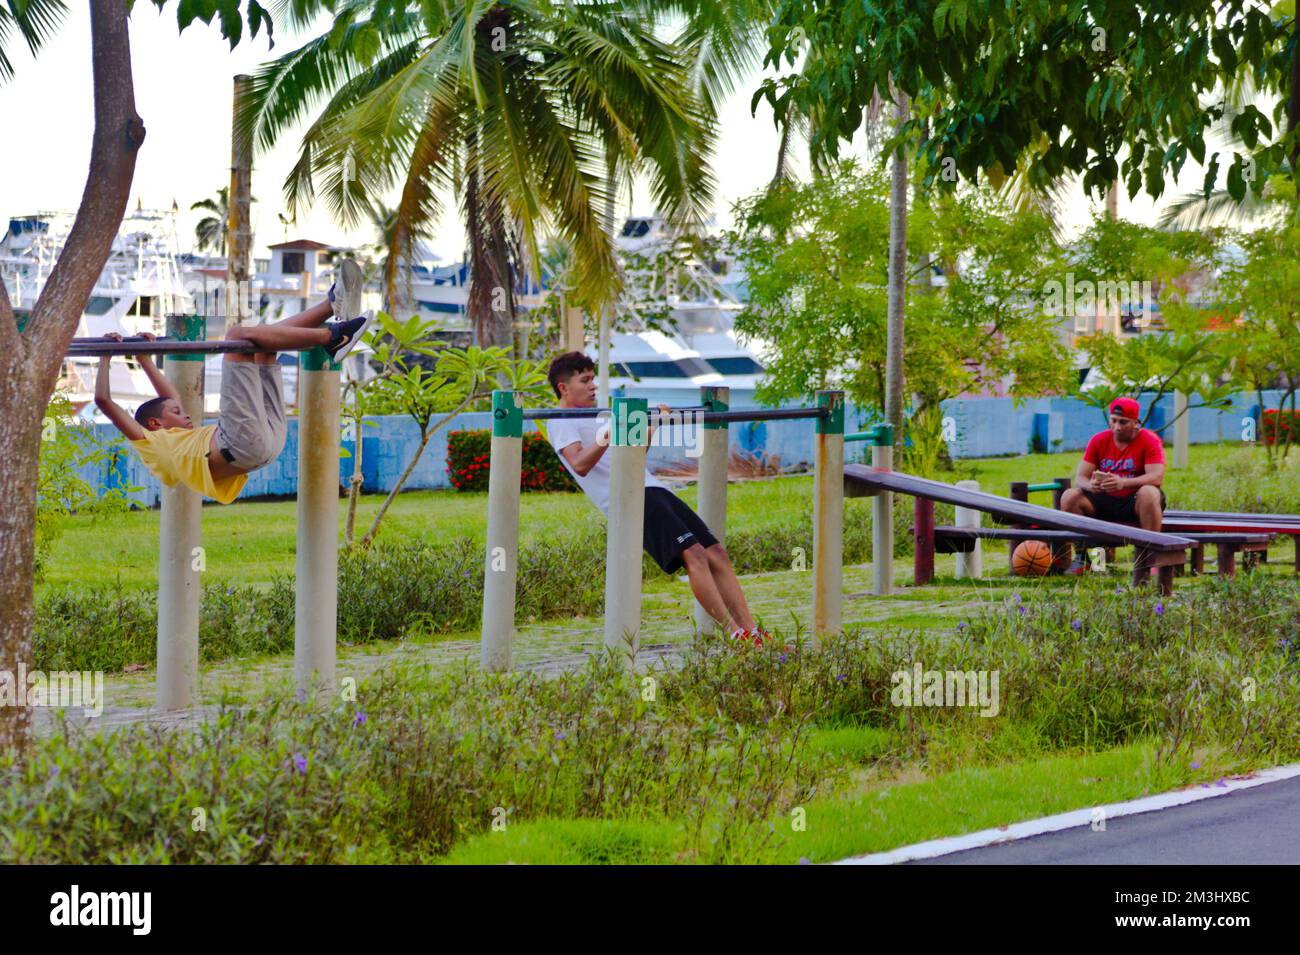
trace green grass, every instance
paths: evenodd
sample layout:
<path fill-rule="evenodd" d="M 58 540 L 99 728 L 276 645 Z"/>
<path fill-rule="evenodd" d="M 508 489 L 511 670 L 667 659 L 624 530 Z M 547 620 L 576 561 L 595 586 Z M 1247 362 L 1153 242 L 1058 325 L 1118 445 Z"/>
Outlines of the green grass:
<path fill-rule="evenodd" d="M 96 517 L 73 516 L 61 519 L 41 587 L 120 579 L 128 587 L 153 588 L 157 581 L 159 512 L 151 510 Z M 236 584 L 265 584 L 276 574 L 293 574 L 295 557 L 296 507 L 295 501 L 258 501 L 227 506 L 209 505 L 203 509 L 203 535 L 208 575 Z M 395 541 L 426 538 L 445 540 L 466 536 L 482 540 L 486 531 L 486 494 L 448 491 L 415 491 L 398 496 L 383 523 L 380 540 Z M 800 474 L 773 480 L 737 482 L 728 489 L 728 529 L 739 531 L 759 530 L 774 523 L 799 520 L 811 507 L 812 477 Z M 1006 496 L 1011 481 L 1041 482 L 1073 472 L 1079 457 L 1073 453 L 959 461 L 959 473 L 950 478 L 975 477 L 986 491 Z M 522 542 L 539 541 L 586 524 L 600 534 L 602 519 L 582 494 L 523 494 L 520 521 Z M 1212 481 L 1216 469 L 1242 452 L 1237 445 L 1192 446 L 1188 472 L 1171 471 L 1165 485 L 1172 507 L 1184 493 Z M 382 495 L 367 495 L 359 506 L 357 526 L 363 534 L 382 501 Z M 867 514 L 868 500 L 849 500 L 848 519 Z M 680 491 L 682 498 L 694 507 L 697 493 L 692 485 Z M 346 502 L 339 503 L 340 535 L 345 521 Z M 1036 503 L 1050 503 L 1046 494 L 1032 496 Z"/>
<path fill-rule="evenodd" d="M 1098 753 L 1080 753 L 989 767 L 974 767 L 925 778 L 912 771 L 896 778 L 879 778 L 863 773 L 848 792 L 813 800 L 803 807 L 802 830 L 795 830 L 795 816 L 772 820 L 773 830 L 781 830 L 775 844 L 752 853 L 751 860 L 771 863 L 828 862 L 1061 813 L 1140 797 L 1219 777 L 1225 771 L 1205 761 L 1194 771 L 1187 761 L 1173 766 L 1156 762 L 1156 744 L 1144 742 Z M 514 824 L 470 838 L 444 859 L 447 864 L 507 864 L 677 863 L 690 861 L 683 822 L 671 821 L 547 820 Z M 865 728 L 820 730 L 814 737 L 813 746 L 862 763 L 888 748 L 888 734 L 879 729 Z"/>

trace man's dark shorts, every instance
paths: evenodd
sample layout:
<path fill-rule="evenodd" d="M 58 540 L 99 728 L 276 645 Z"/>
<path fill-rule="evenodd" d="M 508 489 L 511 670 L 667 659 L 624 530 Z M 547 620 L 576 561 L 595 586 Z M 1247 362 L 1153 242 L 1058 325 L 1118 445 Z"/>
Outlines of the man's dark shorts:
<path fill-rule="evenodd" d="M 696 542 L 706 549 L 718 542 L 701 518 L 686 504 L 668 489 L 651 487 L 646 489 L 643 541 L 645 549 L 665 573 L 675 573 L 683 567 L 681 553 Z"/>
<path fill-rule="evenodd" d="M 1136 493 L 1126 497 L 1120 497 L 1101 492 L 1084 490 L 1083 493 L 1091 503 L 1098 519 L 1110 522 L 1128 524 L 1136 526 L 1140 524 L 1136 510 Z M 1165 493 L 1160 488 L 1160 503 L 1162 514 L 1166 507 Z"/>

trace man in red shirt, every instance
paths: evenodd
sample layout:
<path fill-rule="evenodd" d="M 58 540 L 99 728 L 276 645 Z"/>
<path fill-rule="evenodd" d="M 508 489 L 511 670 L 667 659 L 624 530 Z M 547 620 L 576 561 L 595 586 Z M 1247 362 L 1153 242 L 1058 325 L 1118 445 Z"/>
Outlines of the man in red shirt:
<path fill-rule="evenodd" d="M 1161 530 L 1165 499 L 1162 486 L 1165 470 L 1165 459 L 1161 439 L 1154 432 L 1141 428 L 1139 404 L 1131 398 L 1116 398 L 1110 406 L 1110 429 L 1094 435 L 1088 444 L 1076 473 L 1074 485 L 1061 496 L 1061 510 L 1113 522 L 1139 525 L 1146 530 Z"/>

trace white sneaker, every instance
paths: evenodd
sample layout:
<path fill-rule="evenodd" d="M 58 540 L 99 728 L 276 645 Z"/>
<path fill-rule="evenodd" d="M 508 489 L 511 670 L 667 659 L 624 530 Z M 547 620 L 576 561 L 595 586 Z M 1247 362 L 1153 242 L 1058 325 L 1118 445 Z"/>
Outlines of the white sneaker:
<path fill-rule="evenodd" d="M 339 321 L 347 321 L 358 316 L 360 312 L 361 297 L 363 289 L 363 276 L 359 266 L 351 257 L 343 260 L 336 270 L 336 280 L 330 291 L 330 298 L 335 319 Z"/>

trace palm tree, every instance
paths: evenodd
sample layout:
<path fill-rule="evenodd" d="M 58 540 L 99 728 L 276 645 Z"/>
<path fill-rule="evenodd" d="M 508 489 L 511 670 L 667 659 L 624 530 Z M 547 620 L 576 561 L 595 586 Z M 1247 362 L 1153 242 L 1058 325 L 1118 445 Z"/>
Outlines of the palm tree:
<path fill-rule="evenodd" d="M 313 201 L 318 182 L 331 212 L 347 225 L 360 220 L 377 197 L 398 188 L 389 255 L 408 258 L 415 238 L 444 212 L 439 190 L 455 192 L 466 227 L 471 273 L 468 311 L 479 344 L 506 344 L 511 340 L 518 247 L 535 278 L 541 241 L 552 231 L 573 246 L 574 296 L 590 308 L 615 300 L 619 286 L 608 222 L 602 221 L 611 168 L 619 179 L 643 175 L 659 208 L 678 221 L 700 221 L 713 196 L 713 181 L 705 162 L 715 129 L 709 101 L 686 65 L 699 51 L 657 35 L 654 14 L 627 0 L 560 5 L 543 0 L 399 9 L 360 0 L 335 4 L 335 28 L 261 68 L 240 121 L 268 149 L 294 124 L 324 102 L 301 142 L 300 157 L 284 186 L 291 209 Z M 304 0 L 285 11 L 303 29 L 324 7 L 322 0 Z"/>
<path fill-rule="evenodd" d="M 230 188 L 223 186 L 218 189 L 215 198 L 209 198 L 193 203 L 190 207 L 192 211 L 205 211 L 212 214 L 199 220 L 195 228 L 195 234 L 197 245 L 200 250 L 211 249 L 221 256 L 225 256 L 228 228 L 229 206 L 228 197 Z"/>
<path fill-rule="evenodd" d="M 6 82 L 14 77 L 14 67 L 5 49 L 15 29 L 33 56 L 37 54 L 44 42 L 52 36 L 67 13 L 67 9 L 62 0 L 9 0 L 0 6 L 0 83 Z"/>

